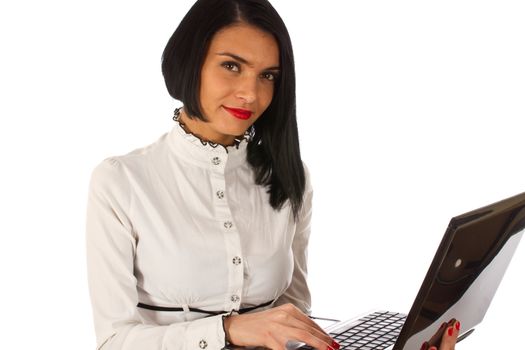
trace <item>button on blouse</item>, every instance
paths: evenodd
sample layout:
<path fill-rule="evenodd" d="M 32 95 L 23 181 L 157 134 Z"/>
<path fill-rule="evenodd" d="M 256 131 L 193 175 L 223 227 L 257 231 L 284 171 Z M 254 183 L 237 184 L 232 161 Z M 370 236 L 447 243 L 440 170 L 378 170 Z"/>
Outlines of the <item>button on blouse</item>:
<path fill-rule="evenodd" d="M 247 140 L 233 147 L 213 146 L 203 143 L 176 124 L 171 131 L 152 144 L 124 155 L 107 158 L 94 169 L 89 188 L 86 231 L 88 279 L 97 339 L 97 349 L 109 350 L 178 349 L 220 349 L 226 345 L 222 317 L 230 312 L 276 300 L 270 307 L 290 302 L 309 314 L 310 295 L 306 280 L 306 252 L 310 229 L 312 191 L 308 174 L 304 202 L 298 221 L 294 221 L 291 206 L 287 204 L 279 211 L 271 208 L 266 188 L 254 184 L 254 173 L 246 160 Z M 160 307 L 176 307 L 184 311 L 157 311 L 136 306 L 140 303 Z M 215 317 L 193 311 L 189 308 L 220 312 Z"/>

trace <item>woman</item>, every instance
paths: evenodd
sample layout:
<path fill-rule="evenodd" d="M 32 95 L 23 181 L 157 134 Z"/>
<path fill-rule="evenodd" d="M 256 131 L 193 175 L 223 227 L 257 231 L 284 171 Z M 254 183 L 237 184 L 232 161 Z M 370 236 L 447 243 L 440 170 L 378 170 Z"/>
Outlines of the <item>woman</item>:
<path fill-rule="evenodd" d="M 244 346 L 261 346 L 282 350 L 289 339 L 302 341 L 317 349 L 336 349 L 340 346 L 309 318 L 310 296 L 306 280 L 306 252 L 310 230 L 312 189 L 300 156 L 295 109 L 295 80 L 292 48 L 286 28 L 278 14 L 266 0 L 198 0 L 190 10 L 170 39 L 163 54 L 162 70 L 170 96 L 183 102 L 184 107 L 175 111 L 173 129 L 153 144 L 124 155 L 105 159 L 93 172 L 90 187 L 87 218 L 87 250 L 89 283 L 94 315 L 98 349 L 221 349 L 228 343 Z M 448 346 L 441 349 L 453 349 L 456 333 Z"/>

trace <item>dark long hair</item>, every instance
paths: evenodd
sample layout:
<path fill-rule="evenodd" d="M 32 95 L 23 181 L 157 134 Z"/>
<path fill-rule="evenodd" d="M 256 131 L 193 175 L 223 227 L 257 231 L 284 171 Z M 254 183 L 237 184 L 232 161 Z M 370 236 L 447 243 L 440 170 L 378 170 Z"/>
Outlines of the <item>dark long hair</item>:
<path fill-rule="evenodd" d="M 185 16 L 167 43 L 162 56 L 162 71 L 169 94 L 176 99 L 182 101 L 188 115 L 206 121 L 200 107 L 200 73 L 212 38 L 220 29 L 236 23 L 247 23 L 273 35 L 279 45 L 280 74 L 275 84 L 274 94 L 270 105 L 254 125 L 255 133 L 247 148 L 247 160 L 254 170 L 256 184 L 266 187 L 270 196 L 270 204 L 276 210 L 281 209 L 288 199 L 296 220 L 302 204 L 305 187 L 305 171 L 301 160 L 296 115 L 295 70 L 292 46 L 286 26 L 277 12 L 267 0 L 198 0 Z"/>

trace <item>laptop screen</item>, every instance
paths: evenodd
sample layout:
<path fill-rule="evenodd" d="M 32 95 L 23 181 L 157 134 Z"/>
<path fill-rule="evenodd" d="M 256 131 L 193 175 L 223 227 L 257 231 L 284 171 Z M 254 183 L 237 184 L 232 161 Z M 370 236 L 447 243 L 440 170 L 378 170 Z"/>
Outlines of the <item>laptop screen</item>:
<path fill-rule="evenodd" d="M 525 193 L 524 193 L 453 218 L 450 223 L 411 309 L 403 328 L 393 350 L 420 349 L 423 342 L 429 340 L 443 323 L 455 318 L 461 321 L 463 335 L 481 322 L 522 236 L 525 229 Z"/>

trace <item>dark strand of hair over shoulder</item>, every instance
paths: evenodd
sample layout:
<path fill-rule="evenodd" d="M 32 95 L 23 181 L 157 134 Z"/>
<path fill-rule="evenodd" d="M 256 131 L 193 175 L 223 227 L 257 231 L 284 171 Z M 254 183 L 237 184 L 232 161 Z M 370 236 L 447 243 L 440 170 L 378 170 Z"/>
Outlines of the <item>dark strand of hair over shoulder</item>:
<path fill-rule="evenodd" d="M 305 188 L 305 172 L 301 161 L 296 114 L 295 73 L 292 45 L 286 26 L 279 15 L 267 0 L 199 0 L 193 5 L 169 40 L 162 56 L 162 71 L 169 94 L 174 98 L 183 102 L 188 115 L 202 120 L 206 120 L 201 111 L 199 102 L 200 80 L 200 73 L 211 40 L 216 32 L 225 27 L 242 21 L 274 35 L 279 47 L 280 63 L 281 72 L 275 86 L 273 99 L 268 108 L 255 123 L 255 134 L 248 146 L 248 161 L 255 173 L 255 183 L 267 187 L 271 206 L 276 210 L 281 209 L 288 199 L 296 220 L 302 205 Z"/>

